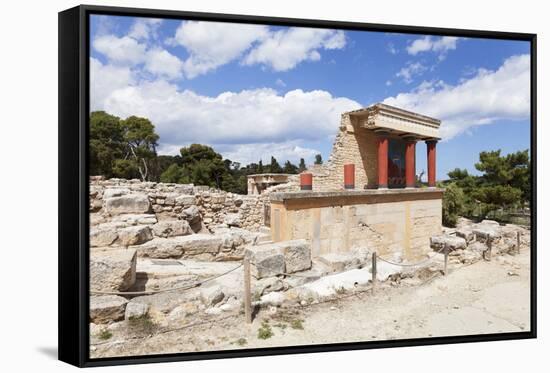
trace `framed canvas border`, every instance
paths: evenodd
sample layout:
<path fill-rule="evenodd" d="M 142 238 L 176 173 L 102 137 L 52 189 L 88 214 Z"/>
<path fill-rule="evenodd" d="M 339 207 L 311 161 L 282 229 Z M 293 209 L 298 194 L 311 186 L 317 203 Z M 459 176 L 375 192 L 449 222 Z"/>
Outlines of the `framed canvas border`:
<path fill-rule="evenodd" d="M 381 24 L 210 13 L 81 5 L 59 13 L 58 55 L 59 59 L 58 80 L 59 84 L 58 163 L 59 170 L 58 257 L 58 326 L 59 360 L 81 367 L 242 357 L 381 348 L 536 338 L 537 333 L 536 220 L 536 137 L 537 103 L 536 77 L 537 59 L 536 34 Z M 104 358 L 89 358 L 89 326 L 88 322 L 89 296 L 89 172 L 88 164 L 89 80 L 89 15 L 129 16 L 277 25 L 415 34 L 423 34 L 528 41 L 531 47 L 531 179 L 531 275 L 530 330 L 525 332 L 501 333 L 410 339 L 248 349 Z"/>

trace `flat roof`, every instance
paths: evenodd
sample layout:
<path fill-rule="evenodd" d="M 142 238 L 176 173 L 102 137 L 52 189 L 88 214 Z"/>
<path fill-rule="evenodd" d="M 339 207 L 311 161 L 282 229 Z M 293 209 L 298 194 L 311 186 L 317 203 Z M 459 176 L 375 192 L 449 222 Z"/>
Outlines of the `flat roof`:
<path fill-rule="evenodd" d="M 283 202 L 289 200 L 311 199 L 351 197 L 371 196 L 390 195 L 413 195 L 415 194 L 420 195 L 432 193 L 443 193 L 445 189 L 443 188 L 434 188 L 428 187 L 426 188 L 401 188 L 379 189 L 351 190 L 316 192 L 308 191 L 286 192 L 272 193 L 270 196 L 270 200 L 274 202 Z"/>
<path fill-rule="evenodd" d="M 247 177 L 252 177 L 269 176 L 290 176 L 295 174 L 276 173 L 263 173 L 261 174 L 255 174 L 247 175 Z"/>

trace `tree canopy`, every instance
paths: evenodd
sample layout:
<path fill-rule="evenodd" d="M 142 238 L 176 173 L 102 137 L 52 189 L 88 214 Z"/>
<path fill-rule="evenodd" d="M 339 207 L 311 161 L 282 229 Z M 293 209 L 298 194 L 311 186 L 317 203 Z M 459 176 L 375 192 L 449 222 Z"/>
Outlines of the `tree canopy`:
<path fill-rule="evenodd" d="M 499 210 L 530 205 L 531 181 L 530 173 L 531 164 L 528 150 L 520 151 L 503 156 L 500 149 L 493 151 L 484 151 L 479 154 L 479 162 L 475 164 L 475 168 L 481 172 L 480 176 L 470 175 L 466 169 L 454 169 L 448 173 L 449 180 L 442 184 L 447 188 L 444 197 L 444 220 L 446 215 L 451 217 L 448 221 L 452 223 L 454 215 L 460 214 L 470 216 L 481 214 L 482 217 Z"/>
<path fill-rule="evenodd" d="M 159 138 L 154 125 L 149 119 L 132 115 L 125 120 L 102 111 L 91 112 L 90 121 L 90 173 L 94 175 L 102 175 L 108 178 L 115 177 L 130 179 L 137 178 L 144 180 L 172 183 L 192 183 L 198 185 L 205 185 L 237 193 L 246 194 L 247 188 L 247 175 L 266 173 L 282 173 L 295 174 L 306 169 L 305 160 L 301 159 L 298 167 L 288 160 L 281 166 L 276 158 L 272 155 L 269 165 L 264 165 L 261 159 L 256 163 L 245 165 L 224 158 L 210 146 L 201 144 L 193 144 L 181 148 L 178 155 L 158 155 L 156 150 Z"/>

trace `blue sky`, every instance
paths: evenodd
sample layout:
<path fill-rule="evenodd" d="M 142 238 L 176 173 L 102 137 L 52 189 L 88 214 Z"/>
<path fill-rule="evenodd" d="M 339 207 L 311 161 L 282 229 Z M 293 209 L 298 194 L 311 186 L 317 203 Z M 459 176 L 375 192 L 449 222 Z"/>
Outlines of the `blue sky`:
<path fill-rule="evenodd" d="M 301 156 L 310 164 L 316 152 L 328 159 L 341 113 L 378 102 L 382 102 L 439 118 L 442 122 L 437 164 L 438 179 L 445 178 L 447 172 L 456 166 L 473 172 L 480 151 L 499 149 L 506 153 L 529 148 L 529 46 L 528 42 L 353 31 L 296 28 L 105 16 L 91 16 L 91 110 L 103 110 L 119 116 L 140 115 L 152 120 L 160 136 L 159 153 L 176 154 L 179 148 L 193 142 L 209 143 L 225 157 L 245 164 L 263 159 L 267 163 L 273 153 L 281 163 L 288 159 L 296 163 Z M 417 173 L 426 169 L 426 145 L 420 141 L 417 146 Z"/>

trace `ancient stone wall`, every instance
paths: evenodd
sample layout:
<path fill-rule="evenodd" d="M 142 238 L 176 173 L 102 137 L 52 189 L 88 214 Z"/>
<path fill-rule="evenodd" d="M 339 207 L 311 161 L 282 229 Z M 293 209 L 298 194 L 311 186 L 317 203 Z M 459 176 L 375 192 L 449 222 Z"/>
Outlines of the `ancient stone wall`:
<path fill-rule="evenodd" d="M 178 184 L 147 182 L 136 180 L 115 179 L 103 180 L 99 178 L 92 178 L 90 185 L 90 208 L 95 222 L 99 223 L 109 217 L 130 213 L 151 214 L 159 221 L 177 219 L 182 217 L 183 212 L 193 206 L 197 206 L 203 227 L 210 231 L 219 226 L 235 226 L 256 232 L 263 226 L 265 197 L 240 195 L 219 190 L 204 186 L 195 186 L 191 184 Z M 114 206 L 115 203 L 124 204 L 137 203 L 137 206 L 125 207 Z M 132 201 L 124 201 L 124 195 L 129 196 Z"/>
<path fill-rule="evenodd" d="M 343 114 L 341 118 L 341 124 L 335 139 L 330 157 L 325 165 L 312 167 L 308 171 L 313 173 L 313 191 L 332 191 L 344 189 L 343 171 L 344 165 L 350 163 L 355 164 L 355 184 L 357 189 L 375 188 L 377 185 L 377 141 L 375 133 L 369 130 L 363 128 L 359 128 L 358 124 L 351 118 L 349 114 Z"/>

